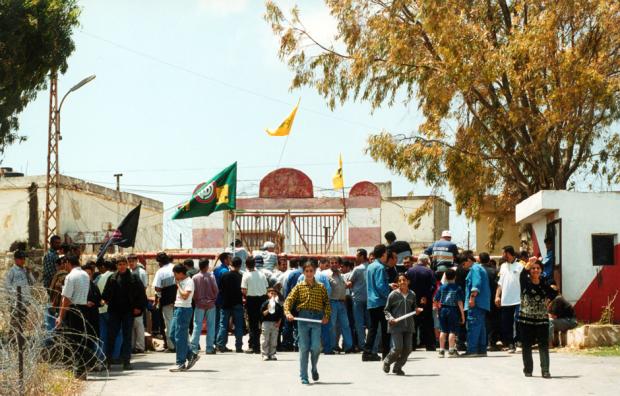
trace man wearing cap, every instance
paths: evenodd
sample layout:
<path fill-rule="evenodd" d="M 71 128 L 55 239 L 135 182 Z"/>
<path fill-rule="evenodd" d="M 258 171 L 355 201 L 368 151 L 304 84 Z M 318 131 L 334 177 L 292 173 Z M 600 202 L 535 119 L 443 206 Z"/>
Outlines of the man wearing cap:
<path fill-rule="evenodd" d="M 451 231 L 447 230 L 444 230 L 441 235 L 441 239 L 435 242 L 424 251 L 425 254 L 431 256 L 432 260 L 432 268 L 435 272 L 439 266 L 443 266 L 447 269 L 453 266 L 454 260 L 458 254 L 458 247 L 451 241 L 452 237 Z"/>
<path fill-rule="evenodd" d="M 25 267 L 26 257 L 26 253 L 20 250 L 14 251 L 14 257 L 15 265 L 7 272 L 5 280 L 5 287 L 10 296 L 14 296 L 19 285 L 21 288 L 24 302 L 27 302 L 30 296 L 30 287 L 34 284 L 35 280 L 29 269 Z"/>
<path fill-rule="evenodd" d="M 278 260 L 277 255 L 275 252 L 275 244 L 270 241 L 266 241 L 263 246 L 261 255 L 263 259 L 263 267 L 265 270 L 272 271 L 276 265 Z M 257 263 L 257 268 L 260 269 L 260 268 Z"/>
<path fill-rule="evenodd" d="M 171 336 L 171 323 L 177 292 L 177 288 L 174 274 L 172 270 L 174 266 L 170 257 L 164 252 L 157 253 L 156 260 L 160 266 L 154 277 L 153 286 L 157 295 L 156 302 L 158 301 L 164 320 L 167 343 L 167 347 L 170 352 L 175 351 L 175 347 L 174 342 Z"/>
<path fill-rule="evenodd" d="M 407 272 L 406 275 L 409 280 L 411 290 L 415 293 L 416 299 L 416 305 L 423 308 L 422 312 L 415 317 L 415 334 L 420 335 L 420 345 L 424 345 L 427 351 L 435 351 L 436 347 L 435 343 L 434 324 L 432 313 L 432 309 L 433 295 L 436 288 L 435 276 L 433 272 L 429 267 L 430 263 L 430 257 L 426 254 L 421 254 L 418 258 L 418 263 L 410 268 Z M 418 343 L 413 343 L 414 350 Z"/>
<path fill-rule="evenodd" d="M 25 307 L 29 304 L 31 293 L 31 286 L 34 284 L 35 280 L 31 272 L 25 267 L 26 255 L 25 251 L 17 250 L 14 254 L 15 265 L 8 271 L 5 280 L 5 288 L 8 293 L 12 309 L 10 322 L 12 328 L 18 329 L 20 324 L 17 322 L 26 315 L 26 311 Z M 18 305 L 16 298 L 17 287 L 21 287 L 22 299 L 21 297 L 22 304 Z"/>

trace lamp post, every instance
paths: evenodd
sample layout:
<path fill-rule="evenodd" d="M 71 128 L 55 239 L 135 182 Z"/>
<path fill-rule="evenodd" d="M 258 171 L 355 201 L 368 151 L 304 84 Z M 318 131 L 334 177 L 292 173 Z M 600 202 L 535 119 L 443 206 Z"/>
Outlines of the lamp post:
<path fill-rule="evenodd" d="M 59 226 L 58 200 L 59 180 L 59 155 L 58 146 L 61 139 L 60 128 L 60 111 L 65 100 L 70 93 L 77 90 L 86 84 L 95 79 L 95 74 L 85 78 L 71 88 L 63 97 L 59 106 L 57 98 L 57 76 L 54 70 L 51 77 L 48 140 L 47 172 L 46 195 L 45 228 L 45 235 L 44 246 L 47 249 L 50 238 L 58 232 Z"/>
<path fill-rule="evenodd" d="M 56 111 L 56 132 L 59 140 L 63 139 L 60 134 L 60 113 L 63 104 L 69 94 L 79 89 L 96 78 L 96 75 L 92 75 L 85 78 L 68 90 L 61 100 L 57 110 Z"/>

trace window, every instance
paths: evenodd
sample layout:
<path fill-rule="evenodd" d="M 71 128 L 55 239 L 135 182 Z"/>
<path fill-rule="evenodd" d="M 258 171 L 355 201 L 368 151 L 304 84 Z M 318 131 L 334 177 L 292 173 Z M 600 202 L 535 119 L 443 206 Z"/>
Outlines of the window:
<path fill-rule="evenodd" d="M 617 238 L 617 234 L 592 234 L 592 250 L 593 264 L 594 266 L 609 265 L 615 265 L 615 261 L 614 250 Z"/>

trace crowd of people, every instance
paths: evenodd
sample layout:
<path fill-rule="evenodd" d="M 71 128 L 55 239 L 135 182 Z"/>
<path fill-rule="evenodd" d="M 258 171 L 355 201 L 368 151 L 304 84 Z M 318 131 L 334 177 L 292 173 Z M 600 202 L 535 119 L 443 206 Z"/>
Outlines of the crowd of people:
<path fill-rule="evenodd" d="M 538 346 L 542 376 L 550 379 L 549 349 L 557 335 L 576 325 L 574 310 L 560 295 L 552 277 L 553 269 L 540 259 L 506 245 L 498 264 L 486 252 L 461 251 L 451 240 L 451 232 L 444 231 L 441 238 L 415 257 L 408 242 L 398 241 L 393 232 L 385 233 L 386 243 L 375 246 L 372 252 L 358 248 L 354 261 L 333 257 L 287 259 L 277 255 L 273 242 L 265 242 L 262 250 L 249 253 L 238 239 L 214 260 L 200 259 L 195 269 L 193 259 L 175 264 L 172 257 L 162 251 L 156 257 L 159 267 L 151 283 L 155 293 L 154 299 L 147 299 L 148 277 L 144 267 L 134 254 L 81 264 L 79 247 L 61 243 L 60 237 L 52 237 L 43 265 L 43 286 L 49 291 L 48 330 L 65 335 L 74 349 L 73 366 L 77 377 L 85 378 L 88 371 L 108 369 L 114 364 L 121 364 L 123 370 L 131 370 L 131 354 L 144 352 L 146 313 L 150 315 L 153 336 L 162 336 L 165 351 L 175 353 L 175 363 L 170 372 L 188 371 L 197 363 L 202 349 L 207 355 L 232 352 L 261 355 L 264 361 L 277 360 L 277 352 L 298 351 L 300 355 L 300 380 L 309 384 L 308 360 L 312 379 L 318 381 L 318 355 L 361 353 L 362 362 L 381 361 L 383 371 L 401 375 L 410 353 L 417 348 L 438 352 L 438 357 L 485 357 L 488 351 L 504 350 L 510 353 L 522 348 L 524 376 L 531 376 L 533 371 L 532 346 Z M 5 280 L 8 291 L 20 286 L 27 292 L 35 280 L 24 266 L 25 252 L 16 251 L 14 263 Z M 228 349 L 230 334 L 234 337 L 234 349 Z M 244 349 L 243 336 L 247 333 L 249 337 Z M 205 344 L 200 343 L 203 331 Z"/>

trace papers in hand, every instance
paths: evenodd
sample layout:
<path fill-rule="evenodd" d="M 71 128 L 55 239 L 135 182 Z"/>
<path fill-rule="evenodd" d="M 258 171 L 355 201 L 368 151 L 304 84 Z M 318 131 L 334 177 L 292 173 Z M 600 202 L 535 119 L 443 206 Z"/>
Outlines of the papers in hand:
<path fill-rule="evenodd" d="M 416 313 L 416 311 L 412 311 L 412 312 L 406 314 L 394 319 L 395 322 L 399 322 L 407 318 L 415 315 Z"/>
<path fill-rule="evenodd" d="M 322 320 L 315 319 L 311 319 L 305 318 L 295 317 L 294 320 L 299 321 L 309 322 L 313 323 L 317 323 L 321 324 L 322 322 Z"/>

